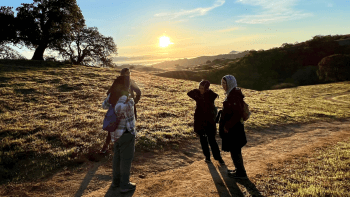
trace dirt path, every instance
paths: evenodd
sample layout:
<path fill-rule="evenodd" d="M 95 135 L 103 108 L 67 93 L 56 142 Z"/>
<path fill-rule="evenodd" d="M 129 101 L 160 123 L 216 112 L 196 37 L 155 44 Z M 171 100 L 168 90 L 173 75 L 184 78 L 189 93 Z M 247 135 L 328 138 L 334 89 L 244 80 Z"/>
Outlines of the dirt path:
<path fill-rule="evenodd" d="M 248 195 L 248 192 L 257 192 L 252 182 L 246 181 L 236 182 L 231 178 L 226 175 L 227 168 L 232 169 L 233 165 L 228 153 L 224 153 L 223 157 L 226 162 L 227 166 L 221 166 L 215 161 L 211 164 L 207 164 L 202 160 L 196 161 L 189 165 L 184 167 L 172 170 L 168 170 L 157 174 L 151 174 L 142 179 L 134 175 L 131 179 L 137 183 L 137 190 L 124 195 L 120 195 L 118 189 L 113 190 L 107 185 L 96 191 L 87 194 L 86 196 L 243 196 Z M 316 123 L 305 125 L 291 125 L 284 127 L 276 127 L 258 131 L 248 134 L 248 145 L 243 148 L 243 156 L 248 175 L 250 177 L 260 177 L 265 171 L 267 166 L 278 165 L 280 161 L 301 154 L 306 154 L 315 148 L 340 141 L 350 138 L 350 119 L 341 121 Z"/>
<path fill-rule="evenodd" d="M 137 151 L 133 163 L 131 181 L 137 183 L 136 191 L 121 195 L 118 189 L 110 188 L 112 177 L 111 153 L 98 162 L 85 163 L 80 169 L 73 171 L 63 171 L 56 174 L 48 180 L 35 183 L 29 183 L 7 187 L 9 195 L 27 196 L 148 196 L 249 196 L 249 193 L 259 193 L 251 181 L 237 181 L 227 176 L 227 169 L 234 169 L 229 153 L 221 153 L 227 165 L 222 167 L 215 161 L 211 164 L 205 163 L 198 138 L 172 146 L 165 150 L 157 150 L 153 153 Z M 314 148 L 350 139 L 350 118 L 331 122 L 320 122 L 308 124 L 297 124 L 271 127 L 266 129 L 247 131 L 248 144 L 243 149 L 243 156 L 247 172 L 251 180 L 263 176 L 268 166 L 279 165 L 280 161 L 291 158 L 301 154 L 309 154 Z M 337 95 L 326 99 L 333 100 Z M 220 148 L 221 140 L 217 138 Z"/>

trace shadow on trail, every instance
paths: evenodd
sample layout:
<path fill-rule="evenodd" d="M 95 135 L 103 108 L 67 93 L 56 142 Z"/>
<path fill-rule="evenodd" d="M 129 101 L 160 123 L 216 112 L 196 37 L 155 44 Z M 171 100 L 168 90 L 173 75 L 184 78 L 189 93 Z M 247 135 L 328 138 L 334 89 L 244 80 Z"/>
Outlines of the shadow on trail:
<path fill-rule="evenodd" d="M 219 172 L 218 172 L 216 167 L 211 163 L 207 164 L 220 197 L 232 196 L 245 196 L 240 189 L 237 184 L 238 183 L 244 186 L 252 197 L 262 197 L 261 193 L 260 192 L 256 187 L 249 179 L 245 180 L 234 179 L 227 176 L 227 169 L 226 165 L 220 166 L 219 168 Z"/>
<path fill-rule="evenodd" d="M 217 191 L 220 197 L 235 196 L 240 196 L 244 197 L 243 193 L 241 191 L 237 185 L 233 180 L 225 179 L 225 177 L 219 174 L 223 175 L 220 169 L 220 174 L 219 173 L 216 168 L 212 163 L 208 163 L 210 164 L 207 164 L 210 172 L 212 176 L 214 182 L 217 189 Z"/>
<path fill-rule="evenodd" d="M 75 194 L 75 195 L 73 196 L 78 197 L 82 196 L 85 190 L 88 186 L 90 182 L 94 176 L 99 167 L 102 163 L 100 162 L 96 163 L 93 163 L 91 168 L 86 175 L 83 180 L 81 184 L 79 189 L 78 190 Z"/>

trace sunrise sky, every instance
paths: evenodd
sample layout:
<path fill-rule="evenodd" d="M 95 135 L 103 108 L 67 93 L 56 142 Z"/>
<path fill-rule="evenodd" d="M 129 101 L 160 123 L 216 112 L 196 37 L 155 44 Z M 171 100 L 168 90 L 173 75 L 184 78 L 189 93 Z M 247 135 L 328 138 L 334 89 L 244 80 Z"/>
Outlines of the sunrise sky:
<path fill-rule="evenodd" d="M 87 26 L 91 27 L 96 26 L 103 35 L 113 37 L 118 47 L 118 57 L 147 58 L 187 58 L 205 55 L 214 55 L 228 53 L 233 50 L 237 51 L 267 49 L 280 46 L 284 43 L 302 42 L 310 39 L 316 35 L 350 34 L 350 0 L 309 0 L 305 1 L 297 0 L 192 0 L 155 0 L 145 1 L 127 0 L 123 1 L 111 0 L 77 0 L 85 18 Z M 16 8 L 22 3 L 32 3 L 32 0 L 12 0 L 0 2 L 2 6 L 12 6 Z M 29 58 L 33 56 L 33 51 L 23 49 L 23 54 Z M 163 36 L 163 41 L 169 42 L 167 46 L 160 47 L 159 38 Z"/>

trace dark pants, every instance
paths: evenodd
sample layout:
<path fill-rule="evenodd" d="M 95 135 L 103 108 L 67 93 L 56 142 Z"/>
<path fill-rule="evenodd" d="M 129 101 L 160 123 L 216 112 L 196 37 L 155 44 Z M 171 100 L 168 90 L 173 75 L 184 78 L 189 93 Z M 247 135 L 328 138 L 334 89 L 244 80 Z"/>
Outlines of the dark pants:
<path fill-rule="evenodd" d="M 127 188 L 129 182 L 131 166 L 132 161 L 134 156 L 135 146 L 135 136 L 133 135 L 129 132 L 125 132 L 114 144 L 113 168 L 113 184 L 118 185 L 120 184 L 120 188 L 123 189 Z"/>
<path fill-rule="evenodd" d="M 203 153 L 204 154 L 206 158 L 210 158 L 210 152 L 208 144 L 208 141 L 210 146 L 213 154 L 214 159 L 219 160 L 221 159 L 221 156 L 219 148 L 215 138 L 215 133 L 211 134 L 208 134 L 200 135 L 200 142 L 202 147 Z"/>
<path fill-rule="evenodd" d="M 243 159 L 242 155 L 241 148 L 235 148 L 230 151 L 232 160 L 233 160 L 233 164 L 235 165 L 236 170 L 236 174 L 240 176 L 246 176 L 246 171 L 244 166 Z"/>

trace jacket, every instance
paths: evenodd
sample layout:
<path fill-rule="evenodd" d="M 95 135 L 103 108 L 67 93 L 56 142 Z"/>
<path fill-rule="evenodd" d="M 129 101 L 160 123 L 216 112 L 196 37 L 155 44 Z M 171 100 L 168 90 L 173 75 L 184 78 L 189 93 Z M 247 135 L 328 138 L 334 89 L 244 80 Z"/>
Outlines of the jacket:
<path fill-rule="evenodd" d="M 219 122 L 219 134 L 222 139 L 222 146 L 224 151 L 229 151 L 235 148 L 240 148 L 244 146 L 247 142 L 246 135 L 245 136 L 244 126 L 241 120 L 242 119 L 243 109 L 242 107 L 244 95 L 242 93 L 241 89 L 235 87 L 229 94 L 223 103 L 223 107 L 221 115 Z M 228 131 L 228 133 L 223 132 L 225 127 Z"/>
<path fill-rule="evenodd" d="M 196 101 L 196 107 L 194 115 L 194 131 L 199 134 L 202 134 L 202 132 L 207 132 L 207 131 L 216 133 L 216 125 L 215 120 L 217 113 L 216 108 L 214 102 L 218 95 L 210 89 L 206 91 L 202 96 L 197 88 L 188 92 L 187 95 L 191 98 Z"/>

